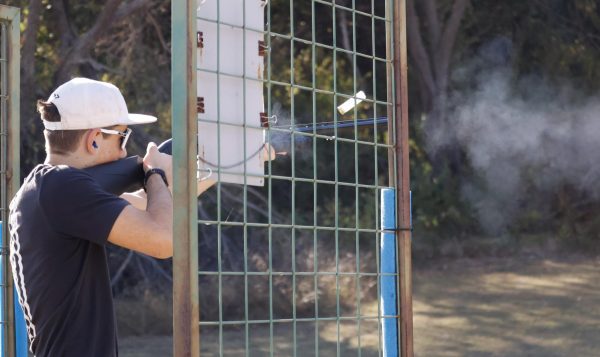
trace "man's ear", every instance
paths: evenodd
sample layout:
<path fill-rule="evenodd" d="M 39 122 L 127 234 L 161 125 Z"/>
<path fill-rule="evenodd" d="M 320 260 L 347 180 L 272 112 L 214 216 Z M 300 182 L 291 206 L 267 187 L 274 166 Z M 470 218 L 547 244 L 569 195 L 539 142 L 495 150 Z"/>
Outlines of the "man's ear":
<path fill-rule="evenodd" d="M 99 135 L 101 135 L 100 129 L 90 129 L 84 136 L 84 142 L 85 148 L 88 153 L 94 155 L 98 150 L 99 140 Z"/>

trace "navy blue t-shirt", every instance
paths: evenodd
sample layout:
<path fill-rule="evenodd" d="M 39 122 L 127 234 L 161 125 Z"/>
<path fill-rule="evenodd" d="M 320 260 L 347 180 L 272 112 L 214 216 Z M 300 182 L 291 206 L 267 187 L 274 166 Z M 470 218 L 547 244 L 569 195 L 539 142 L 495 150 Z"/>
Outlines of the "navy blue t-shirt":
<path fill-rule="evenodd" d="M 105 247 L 110 232 L 117 217 L 128 204 L 125 200 L 104 191 L 86 171 L 64 166 L 38 165 L 28 176 L 10 205 L 10 257 L 15 285 L 24 312 L 31 350 L 37 357 L 50 356 L 118 356 L 114 309 Z"/>

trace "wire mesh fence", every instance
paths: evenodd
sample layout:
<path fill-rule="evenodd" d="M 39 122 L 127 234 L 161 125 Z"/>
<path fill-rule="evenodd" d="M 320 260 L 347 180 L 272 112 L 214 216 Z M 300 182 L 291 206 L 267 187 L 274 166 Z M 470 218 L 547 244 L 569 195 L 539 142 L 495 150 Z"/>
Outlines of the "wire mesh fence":
<path fill-rule="evenodd" d="M 201 355 L 382 356 L 380 243 L 382 235 L 379 190 L 395 185 L 389 178 L 394 153 L 388 135 L 391 124 L 389 109 L 392 105 L 389 45 L 392 19 L 387 1 L 262 0 L 198 1 L 197 21 L 199 164 L 199 178 L 217 181 L 215 188 L 202 195 L 198 203 L 200 335 Z M 276 158 L 269 161 L 270 150 L 275 152 Z"/>

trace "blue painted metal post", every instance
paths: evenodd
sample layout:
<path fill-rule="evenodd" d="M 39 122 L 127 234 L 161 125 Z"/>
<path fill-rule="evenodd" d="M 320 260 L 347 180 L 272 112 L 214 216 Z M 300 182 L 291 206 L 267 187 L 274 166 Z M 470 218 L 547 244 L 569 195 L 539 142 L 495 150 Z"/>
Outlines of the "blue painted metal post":
<path fill-rule="evenodd" d="M 391 188 L 381 190 L 381 227 L 382 233 L 380 243 L 380 285 L 381 291 L 380 300 L 382 316 L 382 325 L 383 357 L 398 357 L 398 330 L 397 318 L 398 314 L 397 301 L 396 260 L 396 239 L 394 231 L 396 227 L 395 201 L 395 190 Z"/>
<path fill-rule="evenodd" d="M 15 332 L 17 357 L 28 357 L 27 334 L 25 324 L 24 315 L 20 304 L 15 304 L 14 310 L 15 320 Z M 2 276 L 2 270 L 4 267 L 4 262 L 1 260 L 8 255 L 1 254 L 0 257 L 0 276 Z M 2 223 L 0 220 L 0 240 L 2 246 L 6 246 L 3 241 L 2 230 Z M 13 289 L 14 301 L 18 301 L 17 291 Z M 0 304 L 0 316 L 4 316 L 3 310 L 3 304 Z M 6 341 L 0 340 L 0 351 L 5 342 Z M 2 299 L 3 289 L 0 289 L 0 302 Z M 5 324 L 0 325 L 0 329 L 6 328 Z M 4 336 L 3 331 L 0 331 L 0 336 Z"/>
<path fill-rule="evenodd" d="M 28 340 L 27 333 L 24 316 L 24 313 L 20 304 L 16 303 L 14 308 L 15 320 L 15 335 L 16 343 L 17 357 L 28 357 Z M 14 301 L 18 302 L 18 295 L 15 289 L 13 289 Z"/>

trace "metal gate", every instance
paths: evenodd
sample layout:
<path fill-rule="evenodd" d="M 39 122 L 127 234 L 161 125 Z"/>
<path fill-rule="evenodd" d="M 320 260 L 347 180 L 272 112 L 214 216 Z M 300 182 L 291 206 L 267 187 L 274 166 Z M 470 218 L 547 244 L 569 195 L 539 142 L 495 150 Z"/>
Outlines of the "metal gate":
<path fill-rule="evenodd" d="M 176 356 L 216 355 L 221 356 L 287 355 L 292 356 L 412 356 L 412 327 L 406 64 L 405 1 L 311 0 L 198 0 L 172 3 L 173 62 L 172 67 L 174 162 L 174 352 Z M 197 179 L 216 180 L 216 186 L 196 200 Z M 381 209 L 384 196 L 392 198 L 392 210 Z M 277 157 L 262 164 L 258 155 L 270 156 L 273 147 Z M 391 237 L 392 251 L 384 251 L 385 236 Z M 386 307 L 384 296 L 388 291 L 394 302 Z M 267 146 L 255 146 L 260 134 Z M 390 187 L 395 195 L 384 195 Z"/>
<path fill-rule="evenodd" d="M 8 243 L 9 239 L 7 219 L 9 202 L 16 192 L 19 186 L 19 174 L 20 166 L 19 145 L 19 106 L 20 34 L 20 11 L 16 8 L 0 5 L 0 184 L 1 188 L 0 197 L 1 246 L 0 250 L 1 266 L 1 306 L 0 327 L 2 331 L 2 356 L 17 356 L 16 334 L 24 332 L 15 328 L 15 304 L 11 271 L 8 256 Z M 22 355 L 26 355 L 26 351 L 21 351 Z"/>

